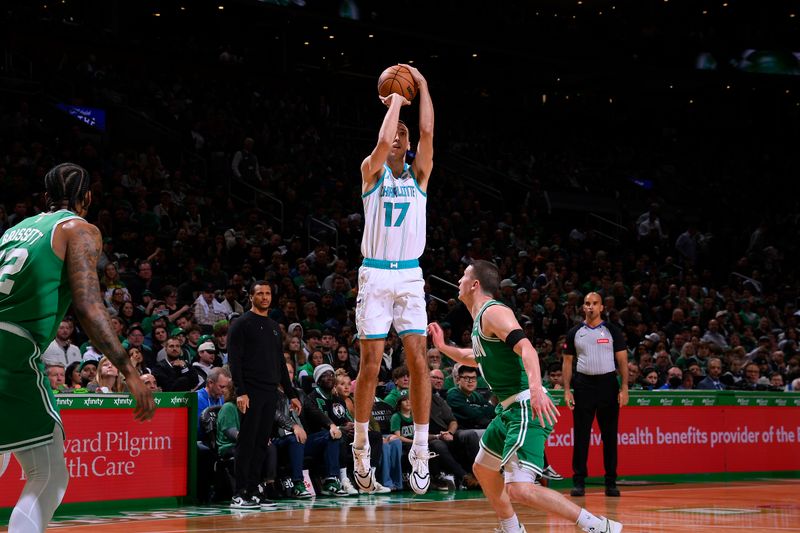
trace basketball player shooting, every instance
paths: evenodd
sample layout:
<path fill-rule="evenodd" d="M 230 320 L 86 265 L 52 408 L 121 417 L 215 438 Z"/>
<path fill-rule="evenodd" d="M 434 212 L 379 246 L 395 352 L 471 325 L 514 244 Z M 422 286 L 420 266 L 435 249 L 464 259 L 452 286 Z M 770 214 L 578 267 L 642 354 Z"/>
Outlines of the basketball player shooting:
<path fill-rule="evenodd" d="M 370 466 L 370 453 L 367 437 L 367 428 L 374 400 L 374 393 L 385 340 L 392 324 L 402 339 L 411 380 L 410 395 L 414 420 L 414 441 L 408 457 L 413 469 L 408 482 L 417 494 L 425 493 L 430 485 L 428 439 L 431 388 L 426 358 L 426 309 L 423 291 L 424 282 L 418 259 L 425 249 L 426 231 L 426 192 L 432 167 L 434 111 L 426 80 L 417 69 L 408 65 L 399 65 L 410 72 L 419 94 L 419 125 L 420 137 L 412 164 L 406 163 L 406 154 L 411 148 L 409 129 L 399 118 L 401 107 L 411 103 L 403 96 L 394 92 L 380 99 L 388 109 L 380 129 L 377 144 L 361 165 L 362 187 L 365 221 L 361 250 L 364 260 L 359 270 L 359 286 L 356 311 L 356 319 L 361 351 L 361 359 L 355 403 L 355 434 L 353 448 L 355 481 L 363 491 L 372 492 L 375 488 L 375 478 Z"/>

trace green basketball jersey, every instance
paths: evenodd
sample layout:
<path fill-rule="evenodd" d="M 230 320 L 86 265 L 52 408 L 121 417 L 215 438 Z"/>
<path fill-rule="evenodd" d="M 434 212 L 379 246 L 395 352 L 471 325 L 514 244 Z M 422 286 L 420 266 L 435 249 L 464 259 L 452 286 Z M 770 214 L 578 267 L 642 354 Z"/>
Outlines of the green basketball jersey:
<path fill-rule="evenodd" d="M 484 335 L 481 329 L 481 318 L 486 309 L 494 305 L 505 305 L 495 300 L 489 300 L 482 307 L 475 318 L 471 335 L 473 351 L 482 374 L 492 390 L 501 401 L 528 389 L 528 379 L 520 356 L 501 340 Z"/>
<path fill-rule="evenodd" d="M 42 352 L 54 338 L 59 324 L 71 302 L 71 295 L 64 262 L 53 253 L 51 242 L 54 228 L 58 223 L 71 219 L 81 218 L 66 209 L 27 218 L 4 233 L 0 239 L 0 322 L 8 322 L 16 324 L 29 332 Z"/>

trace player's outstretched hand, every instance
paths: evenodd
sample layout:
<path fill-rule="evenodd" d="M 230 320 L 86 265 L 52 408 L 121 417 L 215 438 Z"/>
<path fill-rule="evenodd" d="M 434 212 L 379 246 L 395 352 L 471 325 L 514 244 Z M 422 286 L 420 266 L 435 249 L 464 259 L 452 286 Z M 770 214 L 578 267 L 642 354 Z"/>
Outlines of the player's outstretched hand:
<path fill-rule="evenodd" d="M 393 101 L 397 99 L 401 101 L 401 106 L 405 106 L 410 105 L 410 101 L 403 96 L 397 93 L 390 93 L 387 97 L 378 96 L 382 102 L 386 107 L 390 107 Z"/>
<path fill-rule="evenodd" d="M 428 83 L 427 82 L 423 75 L 422 75 L 418 69 L 408 64 L 402 64 L 401 62 L 400 66 L 407 68 L 410 72 L 418 88 Z"/>
<path fill-rule="evenodd" d="M 531 388 L 531 397 L 530 399 L 531 407 L 534 411 L 541 422 L 545 422 L 554 427 L 559 415 L 558 411 L 551 398 L 546 393 L 542 387 L 538 387 L 536 388 Z"/>
<path fill-rule="evenodd" d="M 440 325 L 436 322 L 433 322 L 428 325 L 428 332 L 431 338 L 434 345 L 438 349 L 444 345 L 444 337 L 443 331 Z"/>
<path fill-rule="evenodd" d="M 156 407 L 151 390 L 147 387 L 137 373 L 125 380 L 129 391 L 133 396 L 136 402 L 134 410 L 134 418 L 139 421 L 145 421 L 151 419 L 154 415 Z"/>

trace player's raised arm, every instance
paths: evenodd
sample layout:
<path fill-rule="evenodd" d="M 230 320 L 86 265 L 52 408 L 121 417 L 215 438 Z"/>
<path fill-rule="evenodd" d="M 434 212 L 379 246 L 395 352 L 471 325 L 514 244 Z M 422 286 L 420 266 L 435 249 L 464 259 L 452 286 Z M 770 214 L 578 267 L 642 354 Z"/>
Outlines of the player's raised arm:
<path fill-rule="evenodd" d="M 417 69 L 409 65 L 400 64 L 409 69 L 416 83 L 419 95 L 419 125 L 420 135 L 415 156 L 412 167 L 421 190 L 426 191 L 428 182 L 433 166 L 433 143 L 434 121 L 434 110 L 426 78 Z"/>
<path fill-rule="evenodd" d="M 143 383 L 112 328 L 107 309 L 103 304 L 96 267 L 98 258 L 102 249 L 100 232 L 95 226 L 84 221 L 67 221 L 62 227 L 67 240 L 65 259 L 76 314 L 94 346 L 118 368 L 125 378 L 129 390 L 136 400 L 135 417 L 140 420 L 146 420 L 152 417 L 155 409 L 152 394 Z"/>
<path fill-rule="evenodd" d="M 400 108 L 410 103 L 407 99 L 397 93 L 392 93 L 385 97 L 379 97 L 388 108 L 379 132 L 377 143 L 371 154 L 366 157 L 361 165 L 362 183 L 362 193 L 369 191 L 377 180 L 394 142 L 396 142 Z"/>
<path fill-rule="evenodd" d="M 457 362 L 472 367 L 477 367 L 477 363 L 474 355 L 471 349 L 461 348 L 448 345 L 444 342 L 444 336 L 443 331 L 438 323 L 434 322 L 428 325 L 428 331 L 435 348 L 445 355 Z"/>

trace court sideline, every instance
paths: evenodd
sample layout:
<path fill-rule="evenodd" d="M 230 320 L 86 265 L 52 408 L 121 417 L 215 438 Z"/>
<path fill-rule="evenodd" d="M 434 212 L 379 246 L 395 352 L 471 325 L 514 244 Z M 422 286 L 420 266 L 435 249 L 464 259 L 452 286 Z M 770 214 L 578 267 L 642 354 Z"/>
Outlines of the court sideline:
<path fill-rule="evenodd" d="M 480 492 L 430 493 L 422 497 L 409 495 L 369 496 L 336 500 L 321 498 L 317 500 L 282 502 L 276 510 L 256 512 L 236 512 L 223 505 L 129 512 L 119 514 L 59 517 L 49 526 L 60 533 L 90 533 L 94 531 L 109 533 L 171 533 L 225 531 L 232 533 L 299 530 L 314 531 L 332 527 L 346 528 L 358 532 L 404 531 L 448 533 L 471 531 L 491 531 L 498 526 L 489 505 Z M 800 532 L 800 480 L 766 480 L 762 482 L 717 483 L 625 488 L 622 498 L 605 498 L 601 488 L 589 488 L 586 497 L 575 500 L 600 514 L 606 514 L 625 523 L 625 532 L 715 531 L 760 533 L 769 531 Z M 529 532 L 540 531 L 564 533 L 578 531 L 574 525 L 559 517 L 518 507 L 518 513 Z"/>

